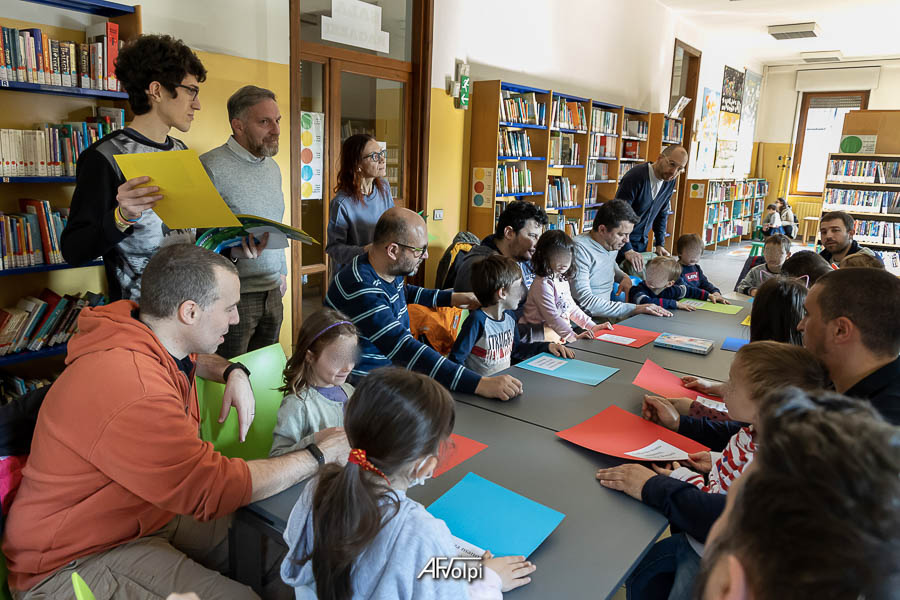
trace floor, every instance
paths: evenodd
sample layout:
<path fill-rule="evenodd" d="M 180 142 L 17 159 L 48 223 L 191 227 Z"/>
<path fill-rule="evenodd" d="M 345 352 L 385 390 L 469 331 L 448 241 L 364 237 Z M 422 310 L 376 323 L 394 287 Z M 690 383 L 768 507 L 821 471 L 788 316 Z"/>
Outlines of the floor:
<path fill-rule="evenodd" d="M 749 255 L 751 246 L 749 241 L 744 241 L 739 244 L 735 243 L 725 248 L 720 248 L 714 251 L 705 251 L 700 260 L 700 265 L 704 273 L 716 287 L 722 290 L 723 295 L 727 297 L 734 294 L 733 290 L 736 284 L 742 265 Z M 795 239 L 791 249 L 794 253 L 803 250 L 814 250 L 812 246 L 802 244 Z"/>

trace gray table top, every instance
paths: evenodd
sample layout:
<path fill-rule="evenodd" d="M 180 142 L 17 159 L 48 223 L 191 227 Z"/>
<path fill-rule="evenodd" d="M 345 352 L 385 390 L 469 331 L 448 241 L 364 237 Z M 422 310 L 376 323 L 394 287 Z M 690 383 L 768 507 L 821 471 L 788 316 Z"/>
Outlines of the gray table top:
<path fill-rule="evenodd" d="M 447 491 L 470 471 L 567 515 L 561 524 L 529 558 L 539 567 L 530 584 L 511 593 L 511 597 L 523 600 L 534 598 L 608 598 L 616 592 L 633 567 L 668 525 L 665 518 L 653 510 L 621 493 L 602 488 L 594 477 L 595 469 L 619 464 L 623 461 L 583 449 L 560 439 L 551 431 L 464 403 L 457 403 L 455 432 L 487 444 L 488 448 L 423 486 L 410 489 L 409 497 L 427 506 Z M 271 498 L 251 505 L 249 509 L 279 530 L 283 529 L 304 484 L 299 484 Z"/>

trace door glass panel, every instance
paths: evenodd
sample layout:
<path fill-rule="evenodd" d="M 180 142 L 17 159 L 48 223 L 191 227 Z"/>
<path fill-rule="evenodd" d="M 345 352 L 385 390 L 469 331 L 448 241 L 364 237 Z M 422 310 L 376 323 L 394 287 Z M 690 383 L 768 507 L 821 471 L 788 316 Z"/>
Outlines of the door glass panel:
<path fill-rule="evenodd" d="M 368 4 L 381 6 L 381 21 L 377 30 L 388 34 L 389 51 L 385 53 L 376 51 L 369 48 L 322 39 L 322 17 L 334 18 L 332 11 L 332 0 L 303 0 L 301 11 L 301 40 L 352 50 L 357 52 L 411 62 L 412 22 L 412 14 L 413 0 L 362 0 Z M 336 25 L 347 38 L 377 36 L 375 24 L 357 21 L 353 22 L 338 16 Z"/>
<path fill-rule="evenodd" d="M 324 203 L 329 201 L 332 192 L 328 189 L 328 162 L 325 153 L 325 99 L 324 76 L 325 66 L 320 63 L 302 60 L 301 67 L 301 119 L 301 221 L 303 230 L 321 243 L 311 245 L 301 244 L 302 265 L 322 264 L 324 260 L 325 233 L 324 228 Z"/>
<path fill-rule="evenodd" d="M 376 140 L 383 143 L 386 151 L 386 176 L 396 205 L 405 206 L 403 158 L 405 135 L 404 105 L 405 83 L 351 73 L 343 72 L 341 76 L 341 142 L 356 133 L 364 133 L 374 136 Z"/>

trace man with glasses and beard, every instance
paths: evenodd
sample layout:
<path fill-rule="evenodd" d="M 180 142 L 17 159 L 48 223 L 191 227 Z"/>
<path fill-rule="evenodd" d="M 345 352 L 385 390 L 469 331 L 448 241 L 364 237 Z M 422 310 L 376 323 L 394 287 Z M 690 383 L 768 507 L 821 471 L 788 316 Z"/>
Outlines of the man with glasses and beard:
<path fill-rule="evenodd" d="M 273 157 L 278 153 L 281 117 L 274 92 L 248 84 L 236 91 L 227 102 L 228 115 L 233 133 L 226 143 L 200 156 L 200 160 L 223 199 L 235 214 L 251 214 L 275 221 L 281 221 L 285 212 L 281 172 Z M 277 342 L 283 318 L 282 298 L 286 290 L 287 270 L 284 249 L 266 249 L 268 233 L 257 240 L 251 235 L 242 242 L 248 253 L 232 255 L 240 274 L 241 298 L 238 307 L 240 321 L 230 329 L 217 353 L 228 359 Z"/>
<path fill-rule="evenodd" d="M 325 304 L 345 314 L 360 331 L 360 359 L 351 375 L 357 380 L 376 368 L 392 364 L 423 373 L 435 379 L 450 390 L 506 400 L 521 394 L 522 383 L 508 375 L 484 377 L 444 357 L 411 335 L 407 307 L 408 303 L 432 306 L 478 307 L 477 299 L 471 292 L 438 291 L 407 284 L 404 278 L 415 274 L 428 255 L 426 226 L 424 220 L 414 212 L 404 208 L 394 207 L 384 212 L 375 226 L 373 243 L 367 253 L 357 256 L 335 276 L 326 296 Z"/>

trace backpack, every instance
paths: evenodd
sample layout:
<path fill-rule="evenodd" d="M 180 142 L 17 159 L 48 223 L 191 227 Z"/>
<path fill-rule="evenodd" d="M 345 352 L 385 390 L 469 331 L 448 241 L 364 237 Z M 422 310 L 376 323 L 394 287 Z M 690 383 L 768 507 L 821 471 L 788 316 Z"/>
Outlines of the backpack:
<path fill-rule="evenodd" d="M 435 289 L 453 289 L 459 266 L 465 257 L 473 248 L 481 243 L 477 236 L 469 232 L 464 231 L 458 233 L 442 256 L 437 266 L 435 284 Z"/>
<path fill-rule="evenodd" d="M 410 322 L 410 332 L 414 338 L 430 347 L 446 357 L 452 349 L 457 337 L 461 325 L 465 317 L 463 309 L 452 307 L 439 307 L 431 308 L 415 304 L 408 304 L 408 311 Z"/>

